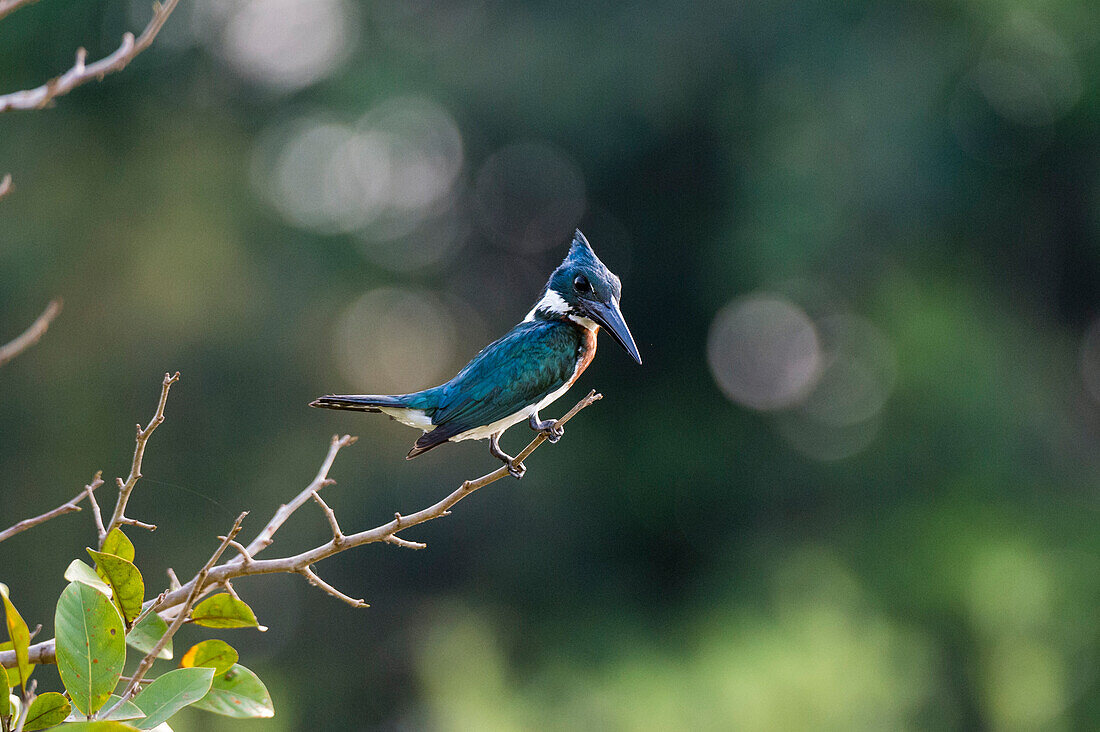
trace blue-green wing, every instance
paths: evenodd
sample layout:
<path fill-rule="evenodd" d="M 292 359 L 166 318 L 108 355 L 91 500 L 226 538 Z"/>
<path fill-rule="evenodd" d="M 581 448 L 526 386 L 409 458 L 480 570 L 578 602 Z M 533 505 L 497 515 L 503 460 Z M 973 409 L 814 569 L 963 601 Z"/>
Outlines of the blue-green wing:
<path fill-rule="evenodd" d="M 526 406 L 536 403 L 568 382 L 574 371 L 579 340 L 574 328 L 565 323 L 534 321 L 520 324 L 507 334 L 484 349 L 451 381 L 432 390 L 437 406 L 432 415 L 432 421 L 437 427 L 417 440 L 416 447 L 426 449 L 473 428 L 490 424 L 513 414 Z"/>

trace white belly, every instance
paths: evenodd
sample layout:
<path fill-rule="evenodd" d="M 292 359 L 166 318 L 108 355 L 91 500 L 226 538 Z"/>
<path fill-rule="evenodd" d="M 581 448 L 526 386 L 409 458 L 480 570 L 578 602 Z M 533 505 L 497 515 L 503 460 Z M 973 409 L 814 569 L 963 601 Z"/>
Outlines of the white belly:
<path fill-rule="evenodd" d="M 531 405 L 510 416 L 487 425 L 469 430 L 453 437 L 449 441 L 460 441 L 474 439 L 485 439 L 498 432 L 502 432 L 508 428 L 523 421 L 528 420 L 530 416 L 544 408 L 565 394 L 571 385 L 570 381 L 557 390 L 549 394 L 537 404 Z"/>

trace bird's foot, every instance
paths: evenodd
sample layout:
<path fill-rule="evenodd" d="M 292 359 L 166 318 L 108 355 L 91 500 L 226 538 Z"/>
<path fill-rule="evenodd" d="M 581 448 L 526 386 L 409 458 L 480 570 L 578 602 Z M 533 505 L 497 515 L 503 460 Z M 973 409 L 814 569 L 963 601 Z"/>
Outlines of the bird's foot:
<path fill-rule="evenodd" d="M 557 442 L 564 435 L 564 427 L 556 426 L 556 420 L 550 420 L 540 421 L 536 411 L 529 419 L 530 427 L 535 431 L 545 436 L 548 441 L 552 444 Z"/>
<path fill-rule="evenodd" d="M 551 425 L 551 426 L 544 430 L 539 430 L 540 433 L 544 435 L 551 444 L 558 442 L 564 434 L 564 429 L 563 427 Z"/>
<path fill-rule="evenodd" d="M 518 462 L 511 456 L 501 450 L 499 446 L 499 439 L 500 433 L 496 433 L 490 436 L 490 450 L 494 457 L 502 461 L 510 474 L 517 479 L 521 479 L 524 475 L 526 471 L 526 467 L 522 462 Z"/>

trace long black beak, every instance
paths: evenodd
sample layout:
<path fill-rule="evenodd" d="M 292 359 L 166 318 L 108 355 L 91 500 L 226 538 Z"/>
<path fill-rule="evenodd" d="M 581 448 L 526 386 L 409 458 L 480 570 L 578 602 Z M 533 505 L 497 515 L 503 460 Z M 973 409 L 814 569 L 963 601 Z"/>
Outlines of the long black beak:
<path fill-rule="evenodd" d="M 610 304 L 595 302 L 586 303 L 588 311 L 592 318 L 609 332 L 623 348 L 637 363 L 641 364 L 642 360 L 635 343 L 622 315 L 616 300 L 612 299 Z"/>

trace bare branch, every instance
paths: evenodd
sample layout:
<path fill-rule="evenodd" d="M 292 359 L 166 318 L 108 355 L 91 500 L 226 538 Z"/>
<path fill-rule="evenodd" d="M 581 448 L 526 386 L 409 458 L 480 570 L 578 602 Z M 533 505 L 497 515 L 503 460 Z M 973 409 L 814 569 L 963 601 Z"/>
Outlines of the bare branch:
<path fill-rule="evenodd" d="M 229 546 L 237 551 L 238 553 L 243 559 L 246 564 L 252 561 L 252 559 L 246 547 L 234 540 L 229 540 Z M 226 537 L 217 537 L 220 539 L 224 539 Z"/>
<path fill-rule="evenodd" d="M 10 174 L 5 174 L 0 180 L 0 199 L 2 199 L 8 195 L 14 188 L 12 177 Z"/>
<path fill-rule="evenodd" d="M 335 435 L 331 439 L 329 451 L 313 481 L 290 502 L 281 506 L 269 522 L 255 539 L 247 547 L 247 555 L 253 557 L 259 552 L 271 544 L 274 535 L 287 519 L 299 508 L 312 498 L 310 497 L 328 483 L 328 473 L 340 449 L 354 443 L 358 438 L 348 435 L 341 436 Z"/>
<path fill-rule="evenodd" d="M 395 535 L 390 535 L 384 539 L 385 542 L 406 548 L 413 549 L 421 549 L 426 548 L 427 544 L 426 543 L 411 541 L 404 539 Z"/>
<path fill-rule="evenodd" d="M 103 471 L 97 471 L 92 485 L 85 486 L 85 492 L 92 508 L 93 518 L 97 533 L 97 539 L 101 545 L 106 537 L 106 531 L 103 524 L 102 515 L 100 508 L 93 494 L 94 487 L 104 484 L 101 477 Z"/>
<path fill-rule="evenodd" d="M 87 485 L 80 493 L 69 501 L 54 509 L 35 517 L 23 520 L 0 532 L 0 542 L 31 528 L 63 514 L 82 511 L 78 504 L 85 498 L 90 498 L 94 503 L 93 491 L 104 483 L 100 473 L 96 473 L 92 482 Z"/>
<path fill-rule="evenodd" d="M 317 489 L 327 481 L 327 474 L 339 449 L 355 440 L 345 436 L 333 438 L 327 455 L 314 481 L 290 503 L 282 506 L 257 538 L 243 551 L 233 543 L 235 532 L 224 538 L 216 556 L 220 556 L 226 547 L 233 546 L 240 555 L 220 565 L 211 564 L 181 587 L 174 581 L 169 592 L 145 604 L 164 614 L 182 605 L 184 609 L 175 612 L 175 620 L 186 616 L 194 602 L 206 592 L 239 577 L 275 573 L 302 574 L 313 584 L 328 593 L 358 607 L 364 601 L 354 599 L 321 580 L 312 569 L 313 564 L 348 549 L 370 543 L 384 542 L 410 548 L 419 548 L 423 545 L 396 537 L 400 531 L 450 514 L 453 507 L 475 491 L 510 475 L 506 465 L 473 480 L 467 480 L 446 497 L 429 507 L 407 516 L 396 514 L 392 520 L 375 528 L 344 536 L 344 540 L 338 544 L 335 537 L 322 545 L 295 555 L 273 559 L 255 559 L 255 552 L 269 545 L 275 532 L 296 509 L 312 498 Z M 56 663 L 54 640 L 48 640 L 31 646 L 29 652 L 31 663 Z M 553 425 L 560 428 L 582 410 L 603 397 L 599 393 L 591 391 Z M 548 438 L 541 432 L 516 457 L 517 462 L 525 460 Z M 0 664 L 10 667 L 15 665 L 14 651 L 0 652 Z"/>
<path fill-rule="evenodd" d="M 334 512 L 320 496 L 316 491 L 312 491 L 311 497 L 318 503 L 325 515 L 329 523 L 333 533 L 333 540 L 336 545 L 341 545 L 345 542 L 345 537 L 341 530 L 337 519 Z"/>
<path fill-rule="evenodd" d="M 108 56 L 91 64 L 86 64 L 86 51 L 82 48 L 78 49 L 74 65 L 63 74 L 34 89 L 18 91 L 0 96 L 0 113 L 10 110 L 32 110 L 44 108 L 55 98 L 67 94 L 76 88 L 93 80 L 101 80 L 107 75 L 122 70 L 139 54 L 150 46 L 169 16 L 178 4 L 178 0 L 168 0 L 164 4 L 154 3 L 153 17 L 137 39 L 132 33 L 126 33 L 118 49 Z M 14 3 L 16 8 L 30 0 L 0 0 L 0 18 L 3 14 L 4 3 Z"/>
<path fill-rule="evenodd" d="M 9 14 L 20 8 L 37 2 L 37 0 L 0 0 L 0 19 L 2 19 Z"/>
<path fill-rule="evenodd" d="M 13 340 L 4 345 L 0 346 L 0 366 L 5 364 L 39 341 L 46 332 L 51 323 L 61 311 L 62 302 L 59 298 L 50 302 L 41 315 L 20 335 Z M 0 198 L 10 189 L 10 175 L 0 185 Z M 9 184 L 5 190 L 4 183 Z"/>
<path fill-rule="evenodd" d="M 168 629 L 142 660 L 127 685 L 118 702 L 101 716 L 106 718 L 134 694 L 145 675 L 151 668 L 158 655 L 186 620 L 199 596 L 211 568 L 215 566 L 229 544 L 241 530 L 243 521 L 249 512 L 242 512 L 235 521 L 231 529 L 219 546 L 189 584 L 193 586 Z M 163 595 L 151 604 L 151 608 L 156 608 L 163 600 Z"/>
<path fill-rule="evenodd" d="M 366 608 L 370 606 L 364 600 L 352 598 L 325 582 L 313 571 L 311 567 L 307 566 L 296 571 L 306 577 L 310 584 L 356 608 Z"/>
<path fill-rule="evenodd" d="M 120 524 L 132 526 L 144 529 L 151 532 L 157 529 L 156 525 L 144 522 L 135 519 L 124 517 L 120 520 Z"/>
<path fill-rule="evenodd" d="M 211 570 L 208 582 L 215 584 L 238 577 L 272 573 L 299 573 L 317 562 L 353 547 L 379 542 L 402 544 L 390 540 L 400 531 L 449 514 L 451 508 L 475 491 L 510 475 L 506 465 L 497 469 L 474 480 L 465 481 L 452 493 L 432 506 L 407 516 L 396 514 L 393 520 L 372 529 L 344 536 L 344 541 L 338 545 L 334 539 L 320 546 L 291 556 L 274 559 L 256 559 L 254 550 L 252 561 L 246 564 L 240 556 Z M 593 390 L 556 422 L 554 427 L 561 427 L 582 410 L 600 399 L 602 395 Z M 524 460 L 548 438 L 541 432 L 516 456 L 517 462 Z M 341 440 L 334 439 L 328 455 L 314 483 L 320 482 L 326 474 Z M 292 503 L 280 508 L 283 521 L 292 511 L 286 510 L 296 502 L 300 505 L 311 497 L 314 489 L 308 486 Z M 164 602 L 167 607 L 178 602 L 192 589 L 189 582 L 168 596 Z"/>
<path fill-rule="evenodd" d="M 127 503 L 141 475 L 141 466 L 146 445 L 152 433 L 164 420 L 164 411 L 170 387 L 179 379 L 179 371 L 174 374 L 165 374 L 162 383 L 161 393 L 155 414 L 146 427 L 142 428 L 140 424 L 136 426 L 136 443 L 129 477 L 124 481 L 118 478 L 119 493 L 111 520 L 106 528 L 106 532 L 100 540 L 100 548 L 107 533 L 121 525 L 133 525 L 152 530 L 156 527 L 124 516 Z"/>

